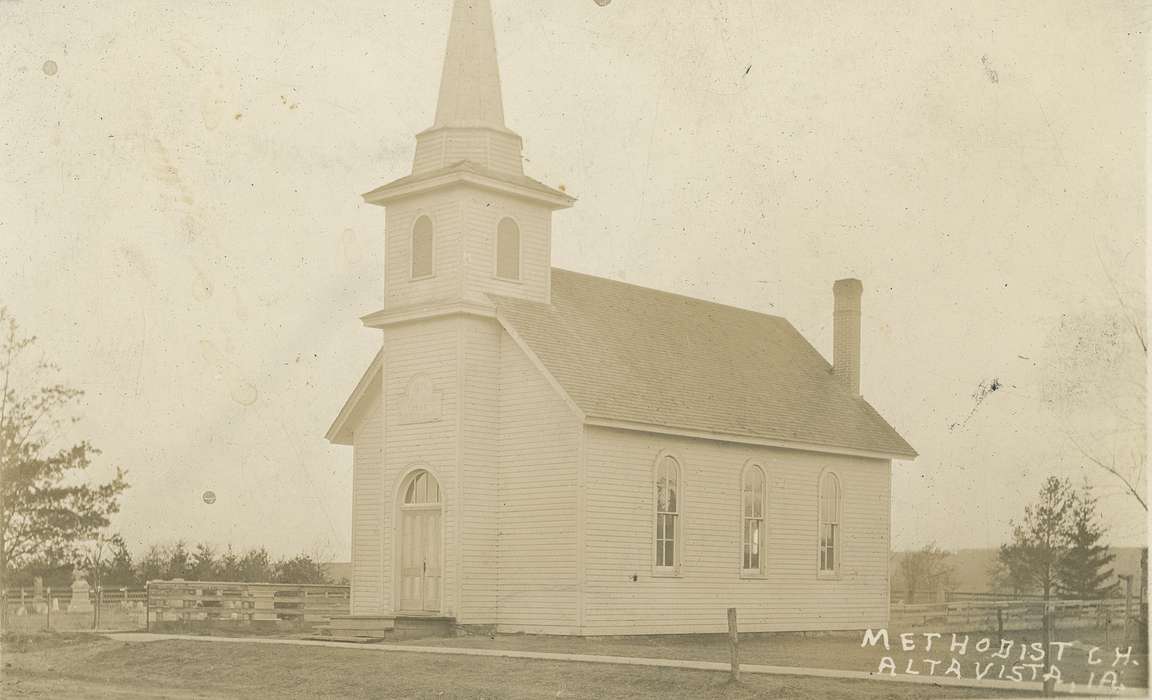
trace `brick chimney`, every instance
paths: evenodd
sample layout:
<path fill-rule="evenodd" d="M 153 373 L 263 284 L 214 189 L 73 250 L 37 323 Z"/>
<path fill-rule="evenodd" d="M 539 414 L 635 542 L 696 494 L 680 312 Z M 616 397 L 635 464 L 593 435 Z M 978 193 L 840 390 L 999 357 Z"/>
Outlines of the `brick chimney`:
<path fill-rule="evenodd" d="M 841 279 L 834 282 L 833 372 L 855 396 L 860 394 L 861 339 L 861 309 L 862 283 L 857 279 Z"/>

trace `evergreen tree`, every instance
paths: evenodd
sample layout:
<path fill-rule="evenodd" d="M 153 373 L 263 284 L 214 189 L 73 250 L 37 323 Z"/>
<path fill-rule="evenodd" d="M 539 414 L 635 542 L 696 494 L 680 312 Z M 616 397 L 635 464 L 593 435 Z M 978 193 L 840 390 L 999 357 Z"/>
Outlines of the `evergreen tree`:
<path fill-rule="evenodd" d="M 122 536 L 118 533 L 109 538 L 110 554 L 109 560 L 106 566 L 106 571 L 102 578 L 102 584 L 106 587 L 129 587 L 137 584 L 137 578 L 131 554 Z"/>
<path fill-rule="evenodd" d="M 227 582 L 240 581 L 240 558 L 234 550 L 230 543 L 226 550 L 219 558 L 217 565 L 217 572 L 218 580 Z"/>
<path fill-rule="evenodd" d="M 1100 521 L 1097 511 L 1097 500 L 1086 485 L 1076 497 L 1071 512 L 1071 546 L 1061 561 L 1058 574 L 1058 591 L 1062 597 L 1080 599 L 1096 599 L 1106 597 L 1114 590 L 1116 583 L 1113 579 L 1113 569 L 1109 566 L 1115 557 L 1107 545 L 1100 542 L 1106 533 L 1106 528 Z"/>
<path fill-rule="evenodd" d="M 269 554 L 265 548 L 258 548 L 247 551 L 239 561 L 239 580 L 245 582 L 272 582 L 274 575 L 274 567 Z"/>
<path fill-rule="evenodd" d="M 1039 590 L 1043 594 L 1044 608 L 1041 649 L 1049 649 L 1051 638 L 1051 620 L 1049 604 L 1052 594 L 1056 593 L 1063 562 L 1072 546 L 1074 530 L 1072 516 L 1078 500 L 1069 480 L 1050 475 L 1043 483 L 1038 500 L 1030 506 L 1026 506 L 1022 522 L 1013 522 L 1012 541 L 1000 548 L 1000 559 L 1011 573 L 1009 578 Z M 1048 675 L 1051 661 L 1046 654 L 1043 660 L 1043 674 Z M 1051 693 L 1051 681 L 1045 681 L 1045 694 Z"/>
<path fill-rule="evenodd" d="M 281 583 L 320 584 L 328 583 L 328 576 L 322 564 L 307 554 L 300 554 L 293 558 L 279 561 L 276 566 L 275 581 Z"/>
<path fill-rule="evenodd" d="M 111 516 L 119 511 L 119 498 L 128 486 L 120 470 L 113 479 L 100 485 L 86 474 L 98 451 L 86 441 L 61 448 L 56 439 L 69 419 L 67 413 L 84 392 L 53 381 L 57 366 L 33 357 L 35 336 L 22 336 L 14 319 L 0 306 L 0 580 L 34 562 L 52 567 L 80 558 L 82 546 L 109 525 Z"/>
<path fill-rule="evenodd" d="M 143 583 L 154 580 L 166 580 L 167 567 L 170 556 L 169 548 L 154 544 L 150 546 L 140 562 L 138 579 Z"/>
<path fill-rule="evenodd" d="M 988 570 L 994 592 L 1016 595 L 1035 593 L 1034 583 L 1023 561 L 1023 548 L 1015 544 L 1001 544 L 997 558 L 990 563 Z"/>
<path fill-rule="evenodd" d="M 185 542 L 180 540 L 171 548 L 165 572 L 165 578 L 170 579 L 187 579 L 191 578 L 191 563 L 189 554 Z"/>
<path fill-rule="evenodd" d="M 1037 502 L 1025 507 L 1023 522 L 1012 522 L 1012 541 L 1000 547 L 999 560 L 1007 570 L 1006 578 L 1019 588 L 1037 590 L 1048 600 L 1057 590 L 1062 563 L 1071 547 L 1074 530 L 1072 515 L 1079 499 L 1068 480 L 1052 476 L 1043 483 Z"/>
<path fill-rule="evenodd" d="M 213 581 L 218 580 L 218 568 L 215 552 L 211 546 L 205 543 L 199 543 L 193 553 L 190 568 L 190 579 L 198 581 Z"/>

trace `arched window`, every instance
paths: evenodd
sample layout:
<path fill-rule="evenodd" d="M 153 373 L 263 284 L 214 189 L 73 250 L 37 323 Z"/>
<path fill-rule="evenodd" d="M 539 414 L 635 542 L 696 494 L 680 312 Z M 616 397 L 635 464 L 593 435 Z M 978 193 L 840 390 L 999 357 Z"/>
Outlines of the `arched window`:
<path fill-rule="evenodd" d="M 520 230 L 516 222 L 510 218 L 504 218 L 498 223 L 496 241 L 496 275 L 502 279 L 520 280 Z"/>
<path fill-rule="evenodd" d="M 744 471 L 742 491 L 742 570 L 746 573 L 762 573 L 764 564 L 762 549 L 765 536 L 765 476 L 760 466 L 754 464 L 748 466 Z"/>
<path fill-rule="evenodd" d="M 678 564 L 678 539 L 680 535 L 680 467 L 678 462 L 670 456 L 664 456 L 658 462 L 656 476 L 656 542 L 655 567 L 666 570 L 673 570 Z"/>
<path fill-rule="evenodd" d="M 417 219 L 412 229 L 411 252 L 411 273 L 412 279 L 419 279 L 433 276 L 433 260 L 434 238 L 432 220 L 424 214 Z"/>
<path fill-rule="evenodd" d="M 840 556 L 841 534 L 840 529 L 841 507 L 841 491 L 838 477 L 833 472 L 826 472 L 821 479 L 819 490 L 819 573 L 835 573 L 840 565 Z"/>
<path fill-rule="evenodd" d="M 421 470 L 412 477 L 405 492 L 403 501 L 404 505 L 436 504 L 440 502 L 440 490 L 437 480 L 429 472 Z"/>

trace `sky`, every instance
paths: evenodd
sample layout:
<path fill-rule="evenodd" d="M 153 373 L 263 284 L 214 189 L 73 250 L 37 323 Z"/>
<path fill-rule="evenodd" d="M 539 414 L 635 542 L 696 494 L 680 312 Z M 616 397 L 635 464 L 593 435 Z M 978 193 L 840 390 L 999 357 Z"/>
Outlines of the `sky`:
<path fill-rule="evenodd" d="M 1051 473 L 1094 485 L 1113 544 L 1144 543 L 1145 513 L 1091 458 L 1128 470 L 1144 454 L 1145 176 L 1146 41 L 1152 9 L 1126 2 L 780 3 L 761 0 L 616 0 L 603 9 L 589 0 L 493 0 L 507 124 L 524 137 L 527 173 L 580 199 L 554 218 L 553 265 L 784 316 L 830 357 L 833 282 L 852 275 L 864 281 L 862 393 L 920 452 L 918 460 L 893 465 L 893 547 L 996 547 Z M 432 124 L 450 1 L 36 2 L 2 0 L 0 21 L 0 301 L 84 396 L 58 442 L 87 438 L 103 451 L 89 476 L 99 481 L 123 466 L 131 484 L 113 524 L 135 549 L 179 539 L 348 559 L 351 527 L 351 452 L 322 437 L 378 346 L 379 336 L 358 321 L 382 303 L 384 213 L 358 196 L 410 171 L 415 134 Z"/>

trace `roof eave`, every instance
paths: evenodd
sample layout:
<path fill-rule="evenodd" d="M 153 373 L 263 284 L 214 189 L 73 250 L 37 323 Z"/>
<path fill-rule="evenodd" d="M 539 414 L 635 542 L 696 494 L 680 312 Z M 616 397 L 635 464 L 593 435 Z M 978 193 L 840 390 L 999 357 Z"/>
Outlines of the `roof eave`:
<path fill-rule="evenodd" d="M 432 190 L 458 184 L 464 184 L 536 202 L 554 210 L 568 208 L 576 202 L 575 198 L 563 192 L 541 185 L 537 187 L 530 187 L 466 170 L 456 170 L 413 181 L 402 178 L 361 195 L 366 203 L 383 206 L 400 199 L 417 195 Z"/>
<path fill-rule="evenodd" d="M 770 437 L 721 432 L 591 416 L 587 416 L 584 421 L 586 425 L 660 434 L 664 434 L 728 442 L 734 442 L 802 451 L 815 452 L 889 460 L 913 460 L 918 456 L 914 449 L 909 452 L 886 449 L 871 449 L 782 439 Z"/>
<path fill-rule="evenodd" d="M 374 387 L 375 381 L 382 368 L 383 353 L 382 348 L 376 355 L 371 363 L 364 373 L 325 435 L 326 439 L 333 444 L 349 445 L 353 444 L 353 419 L 366 396 L 370 395 Z"/>

